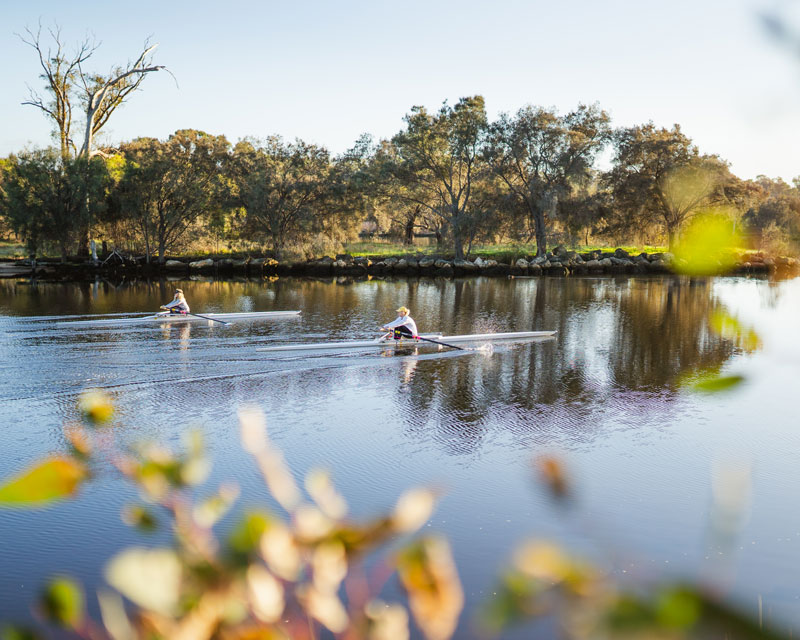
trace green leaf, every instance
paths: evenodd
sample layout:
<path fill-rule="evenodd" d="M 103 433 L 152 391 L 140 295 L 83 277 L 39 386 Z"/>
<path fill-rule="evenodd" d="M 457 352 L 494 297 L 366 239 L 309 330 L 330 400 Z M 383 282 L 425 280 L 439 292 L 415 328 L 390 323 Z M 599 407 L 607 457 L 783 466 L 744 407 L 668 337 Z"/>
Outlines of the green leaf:
<path fill-rule="evenodd" d="M 70 496 L 75 492 L 80 484 L 88 475 L 88 470 L 84 464 L 72 458 L 63 458 L 55 457 L 42 462 L 0 486 L 0 507 L 35 507 Z"/>
<path fill-rule="evenodd" d="M 689 629 L 697 622 L 701 614 L 702 606 L 698 597 L 689 590 L 681 588 L 671 588 L 659 594 L 656 599 L 656 616 L 662 627 L 677 629 Z"/>
<path fill-rule="evenodd" d="M 722 212 L 714 212 L 693 218 L 682 234 L 674 250 L 676 270 L 687 275 L 714 275 L 726 272 L 736 264 L 737 258 L 734 250 L 742 244 L 741 236 L 736 232 L 731 218 Z"/>
<path fill-rule="evenodd" d="M 50 580 L 46 586 L 40 601 L 42 612 L 47 620 L 64 627 L 76 629 L 80 624 L 83 618 L 85 597 L 81 588 L 75 581 L 65 577 L 57 577 Z"/>
<path fill-rule="evenodd" d="M 0 629 L 0 640 L 40 640 L 41 636 L 30 630 L 25 628 L 13 626 L 7 626 Z"/>
<path fill-rule="evenodd" d="M 702 379 L 694 383 L 692 387 L 695 390 L 706 393 L 714 393 L 731 390 L 745 381 L 744 376 L 738 375 L 732 375 L 728 376 L 719 376 Z"/>
<path fill-rule="evenodd" d="M 270 524 L 272 520 L 268 513 L 258 512 L 250 512 L 236 526 L 230 535 L 229 542 L 231 549 L 236 552 L 246 554 L 258 548 L 261 537 Z"/>
<path fill-rule="evenodd" d="M 154 513 L 146 507 L 141 505 L 128 505 L 123 511 L 122 518 L 124 522 L 139 529 L 140 531 L 149 533 L 156 530 L 158 526 L 158 522 Z"/>

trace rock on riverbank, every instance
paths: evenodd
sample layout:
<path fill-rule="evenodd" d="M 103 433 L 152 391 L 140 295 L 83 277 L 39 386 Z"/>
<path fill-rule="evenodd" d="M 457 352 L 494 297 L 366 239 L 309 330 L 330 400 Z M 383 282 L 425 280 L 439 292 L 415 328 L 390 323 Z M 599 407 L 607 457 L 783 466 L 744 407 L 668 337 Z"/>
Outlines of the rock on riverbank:
<path fill-rule="evenodd" d="M 281 276 L 340 276 L 359 277 L 387 275 L 449 277 L 459 276 L 525 277 L 615 274 L 669 274 L 675 271 L 675 257 L 669 253 L 640 253 L 634 256 L 622 249 L 611 251 L 576 252 L 557 247 L 542 257 L 521 257 L 507 263 L 479 257 L 471 259 L 450 260 L 440 257 L 417 255 L 383 258 L 355 257 L 345 254 L 302 262 L 280 262 L 271 258 L 237 258 L 169 259 L 163 264 L 147 263 L 142 259 L 121 258 L 96 265 L 85 261 L 60 261 L 51 259 L 6 261 L 0 264 L 0 277 L 18 277 L 31 274 L 67 277 L 103 273 L 139 275 L 204 276 L 237 276 L 258 277 Z M 788 257 L 771 257 L 756 253 L 740 255 L 738 263 L 730 273 L 767 275 L 780 271 L 792 272 L 800 269 L 798 260 Z"/>

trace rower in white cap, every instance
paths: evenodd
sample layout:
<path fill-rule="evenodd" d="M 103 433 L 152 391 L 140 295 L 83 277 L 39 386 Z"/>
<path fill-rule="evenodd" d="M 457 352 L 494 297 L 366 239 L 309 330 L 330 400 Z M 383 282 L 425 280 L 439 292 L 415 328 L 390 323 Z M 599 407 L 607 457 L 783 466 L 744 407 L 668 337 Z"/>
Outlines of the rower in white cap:
<path fill-rule="evenodd" d="M 409 309 L 404 306 L 397 308 L 398 317 L 393 321 L 382 326 L 380 330 L 385 331 L 392 330 L 394 339 L 398 340 L 404 337 L 416 337 L 418 333 L 416 324 L 409 314 Z"/>
<path fill-rule="evenodd" d="M 160 307 L 163 310 L 168 310 L 172 314 L 181 314 L 185 315 L 190 313 L 190 308 L 184 296 L 182 289 L 177 288 L 175 291 L 174 299 L 169 303 Z"/>

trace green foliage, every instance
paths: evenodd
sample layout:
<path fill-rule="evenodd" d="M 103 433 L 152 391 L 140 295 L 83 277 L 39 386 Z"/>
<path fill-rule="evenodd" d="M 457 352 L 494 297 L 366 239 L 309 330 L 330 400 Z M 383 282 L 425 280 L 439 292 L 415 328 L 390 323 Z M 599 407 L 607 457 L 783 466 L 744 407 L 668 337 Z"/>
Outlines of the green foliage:
<path fill-rule="evenodd" d="M 754 330 L 722 310 L 717 310 L 710 316 L 709 323 L 711 330 L 722 338 L 731 342 L 741 349 L 747 352 L 751 352 L 761 347 L 761 339 Z M 722 375 L 718 366 L 685 374 L 680 381 L 680 385 L 698 392 L 711 394 L 729 391 L 738 387 L 746 381 L 746 376 L 739 374 Z"/>
<path fill-rule="evenodd" d="M 714 393 L 723 391 L 727 391 L 739 386 L 745 379 L 743 375 L 715 376 L 704 377 L 694 382 L 693 387 L 695 390 L 708 393 Z"/>
<path fill-rule="evenodd" d="M 556 213 L 558 208 L 567 206 L 571 199 L 591 182 L 593 161 L 611 138 L 610 117 L 596 105 L 579 105 L 575 111 L 560 117 L 554 110 L 530 106 L 521 108 L 513 118 L 504 113 L 491 127 L 484 155 L 492 169 L 521 210 L 521 215 L 516 216 L 513 225 L 519 235 L 530 237 L 535 236 L 538 255 L 544 255 L 547 247 L 546 223 L 548 217 Z"/>
<path fill-rule="evenodd" d="M 92 223 L 105 210 L 104 195 L 108 180 L 104 163 L 98 158 L 90 160 L 63 157 L 53 149 L 26 152 L 9 158 L 2 170 L 3 189 L 0 193 L 0 212 L 8 221 L 15 233 L 25 240 L 30 250 L 35 252 L 47 245 L 59 246 L 62 257 L 66 257 L 70 243 L 76 242 L 82 230 Z"/>
<path fill-rule="evenodd" d="M 678 272 L 688 275 L 718 275 L 730 270 L 738 261 L 737 247 L 741 245 L 742 239 L 736 231 L 731 218 L 718 211 L 695 217 L 683 232 L 674 249 L 675 267 Z"/>
<path fill-rule="evenodd" d="M 27 251 L 25 245 L 13 242 L 0 242 L 0 258 L 22 258 L 27 257 Z"/>
<path fill-rule="evenodd" d="M 199 220 L 210 215 L 227 201 L 230 187 L 222 172 L 228 160 L 229 143 L 224 136 L 215 136 L 194 130 L 178 130 L 165 142 L 150 138 L 141 138 L 120 147 L 126 161 L 116 188 L 120 209 L 129 213 L 142 235 L 148 257 L 155 252 L 163 263 L 167 251 L 181 242 Z"/>
<path fill-rule="evenodd" d="M 82 462 L 73 458 L 59 457 L 54 457 L 36 464 L 18 476 L 0 485 L 0 507 L 38 507 L 73 495 L 80 485 L 88 476 L 88 470 Z"/>
<path fill-rule="evenodd" d="M 452 236 L 455 258 L 464 258 L 464 244 L 474 238 L 486 214 L 473 195 L 485 171 L 480 156 L 480 144 L 488 123 L 482 95 L 460 99 L 453 108 L 444 103 L 436 114 L 429 114 L 425 107 L 415 106 L 405 118 L 406 128 L 392 138 L 393 151 L 384 171 L 395 178 L 400 189 L 397 194 L 428 210 L 438 218 Z"/>
<path fill-rule="evenodd" d="M 701 155 L 696 147 L 677 125 L 672 129 L 658 129 L 651 123 L 619 130 L 615 135 L 616 153 L 614 167 L 603 176 L 603 185 L 608 191 L 610 200 L 608 205 L 616 217 L 615 224 L 629 228 L 660 225 L 666 233 L 672 248 L 684 223 L 696 214 L 712 206 L 731 203 L 731 196 L 738 179 L 731 175 L 725 163 L 715 156 Z"/>
<path fill-rule="evenodd" d="M 40 599 L 40 607 L 45 619 L 63 627 L 75 629 L 81 625 L 84 616 L 85 600 L 81 587 L 72 579 L 64 577 L 56 577 L 49 580 Z"/>
<path fill-rule="evenodd" d="M 14 626 L 5 626 L 0 629 L 0 640 L 39 640 L 42 638 L 32 630 Z"/>

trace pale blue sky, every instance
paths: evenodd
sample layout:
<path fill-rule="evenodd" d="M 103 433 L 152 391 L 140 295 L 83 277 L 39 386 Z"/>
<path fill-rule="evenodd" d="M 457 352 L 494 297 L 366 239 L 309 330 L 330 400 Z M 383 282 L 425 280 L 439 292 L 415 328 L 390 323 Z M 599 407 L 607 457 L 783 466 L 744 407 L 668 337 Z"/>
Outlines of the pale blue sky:
<path fill-rule="evenodd" d="M 421 104 L 433 110 L 446 100 L 479 93 L 484 95 L 490 117 L 532 103 L 567 111 L 580 102 L 597 102 L 611 114 L 615 127 L 653 121 L 661 127 L 679 123 L 704 152 L 720 154 L 741 178 L 762 174 L 789 179 L 800 173 L 800 64 L 769 39 L 758 21 L 758 11 L 775 7 L 774 0 L 675 0 L 655 3 L 644 0 L 481 1 L 474 0 L 294 2 L 140 0 L 135 5 L 92 0 L 0 0 L 0 122 L 0 156 L 30 145 L 49 145 L 50 123 L 34 108 L 20 104 L 27 96 L 26 83 L 39 88 L 36 54 L 13 34 L 28 26 L 61 24 L 64 41 L 73 44 L 91 32 L 102 45 L 86 68 L 102 71 L 136 56 L 148 35 L 159 44 L 155 60 L 172 70 L 180 86 L 166 73 L 153 74 L 105 128 L 107 143 L 143 136 L 166 137 L 178 128 L 195 128 L 226 136 L 233 142 L 244 136 L 263 137 L 275 133 L 324 145 L 335 153 L 345 150 L 365 131 L 378 138 L 394 135 L 412 105 Z"/>

